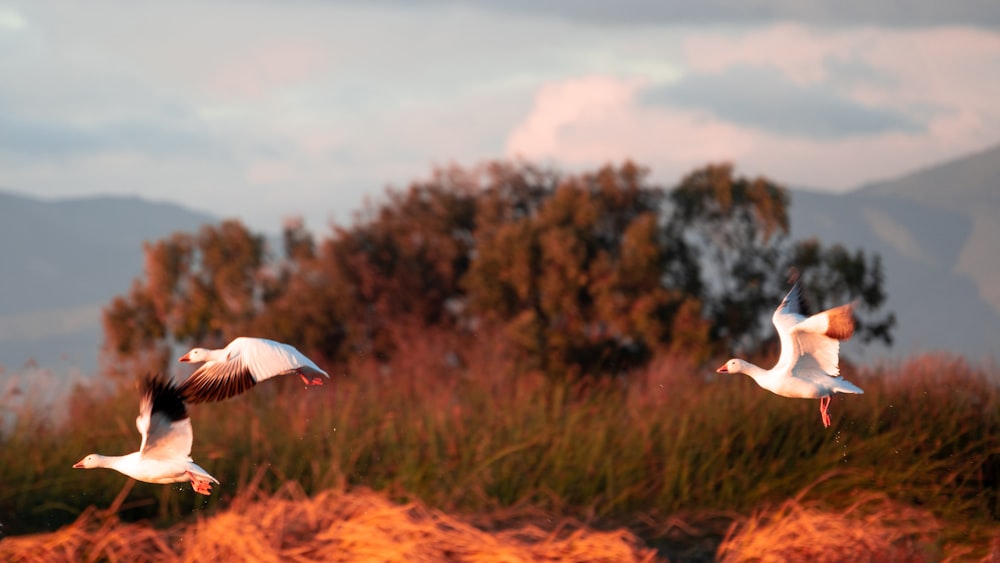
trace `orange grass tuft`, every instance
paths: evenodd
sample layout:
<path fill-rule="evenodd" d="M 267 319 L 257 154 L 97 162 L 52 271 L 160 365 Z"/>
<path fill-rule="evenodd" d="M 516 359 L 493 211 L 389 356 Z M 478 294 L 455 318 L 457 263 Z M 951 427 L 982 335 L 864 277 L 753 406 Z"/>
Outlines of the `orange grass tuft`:
<path fill-rule="evenodd" d="M 747 521 L 734 523 L 718 550 L 718 560 L 725 562 L 747 561 L 770 562 L 793 561 L 835 562 L 844 561 L 937 561 L 933 542 L 942 526 L 929 512 L 895 502 L 878 493 L 862 493 L 847 509 L 832 511 L 794 497 L 774 509 L 756 512 Z"/>
<path fill-rule="evenodd" d="M 156 530 L 146 525 L 122 523 L 116 517 L 103 517 L 95 510 L 86 510 L 74 523 L 55 532 L 0 540 L 0 559 L 14 562 L 100 560 L 155 561 L 233 560 L 278 561 L 454 561 L 483 562 L 560 561 L 655 561 L 655 552 L 628 530 L 597 531 L 566 520 L 550 532 L 531 523 L 490 533 L 418 502 L 395 504 L 382 495 L 363 488 L 349 493 L 331 488 L 309 499 L 296 484 L 288 483 L 272 497 L 249 501 L 250 493 L 245 494 L 224 512 L 165 530 Z"/>

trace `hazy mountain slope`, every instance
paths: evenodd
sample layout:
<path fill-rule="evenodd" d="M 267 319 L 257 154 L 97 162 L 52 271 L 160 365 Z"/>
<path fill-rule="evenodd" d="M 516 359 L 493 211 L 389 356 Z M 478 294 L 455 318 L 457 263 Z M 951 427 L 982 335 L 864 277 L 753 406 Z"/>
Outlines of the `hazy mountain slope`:
<path fill-rule="evenodd" d="M 944 163 L 923 168 L 897 178 L 868 184 L 860 188 L 857 192 L 873 196 L 898 196 L 934 206 L 965 211 L 984 204 L 1000 205 L 1000 145 L 974 154 Z"/>
<path fill-rule="evenodd" d="M 903 355 L 920 350 L 949 350 L 976 359 L 999 352 L 1000 317 L 980 295 L 974 280 L 955 271 L 957 258 L 969 239 L 973 222 L 964 214 L 936 209 L 896 198 L 868 196 L 856 192 L 840 195 L 795 191 L 792 195 L 791 219 L 793 235 L 798 238 L 815 236 L 826 244 L 839 242 L 851 249 L 862 248 L 869 253 L 875 252 L 882 256 L 889 299 L 886 306 L 897 313 L 896 344 L 889 350 L 871 350 L 872 355 Z M 848 349 L 857 349 L 856 343 Z"/>
<path fill-rule="evenodd" d="M 215 221 L 213 217 L 171 204 L 152 202 L 133 197 L 98 197 L 57 200 L 42 200 L 0 191 L 0 251 L 4 264 L 0 274 L 0 365 L 16 369 L 33 359 L 44 367 L 77 366 L 89 371 L 95 365 L 100 338 L 99 310 L 115 295 L 123 292 L 142 270 L 142 241 L 156 239 L 178 230 L 194 230 L 204 223 Z"/>
<path fill-rule="evenodd" d="M 1000 356 L 1000 225 L 1000 147 L 840 195 L 793 190 L 791 212 L 793 237 L 816 236 L 827 244 L 839 242 L 883 255 L 891 307 L 898 315 L 897 344 L 889 353 L 906 354 L 914 350 L 947 349 L 978 359 L 990 354 Z M 60 200 L 42 200 L 0 191 L 0 288 L 0 367 L 17 369 L 33 358 L 43 367 L 64 369 L 75 366 L 88 371 L 95 367 L 100 339 L 99 310 L 115 295 L 124 292 L 142 269 L 142 241 L 159 239 L 175 231 L 192 231 L 216 218 L 175 205 L 128 197 L 96 197 Z M 856 355 L 878 355 L 886 351 L 851 343 L 844 349 Z"/>
<path fill-rule="evenodd" d="M 898 352 L 907 353 L 914 349 L 947 349 L 978 359 L 990 354 L 1000 358 L 1000 252 L 996 252 L 1000 239 L 1000 146 L 981 153 L 839 195 L 796 190 L 792 195 L 791 218 L 794 237 L 816 236 L 827 243 L 842 242 L 851 248 L 860 247 L 883 255 L 890 306 L 898 314 Z"/>
<path fill-rule="evenodd" d="M 981 295 L 1000 315 L 1000 253 L 996 250 L 1000 242 L 1000 145 L 973 155 L 912 173 L 893 180 L 868 185 L 860 190 L 860 194 L 903 199 L 922 203 L 937 209 L 956 210 L 971 220 L 971 231 L 957 258 L 955 272 L 969 276 L 975 282 Z"/>

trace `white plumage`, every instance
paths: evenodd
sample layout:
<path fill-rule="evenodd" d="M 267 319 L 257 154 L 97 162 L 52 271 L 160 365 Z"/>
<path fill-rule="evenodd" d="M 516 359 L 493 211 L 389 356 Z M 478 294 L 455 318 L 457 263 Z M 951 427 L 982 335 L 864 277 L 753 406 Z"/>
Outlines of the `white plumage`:
<path fill-rule="evenodd" d="M 768 371 L 742 359 L 732 359 L 718 369 L 718 373 L 741 373 L 749 375 L 763 388 L 782 396 L 796 398 L 819 398 L 821 415 L 824 426 L 829 428 L 831 420 L 828 411 L 831 396 L 835 393 L 860 394 L 864 391 L 839 375 L 839 340 L 846 340 L 852 335 L 855 327 L 854 311 L 856 302 L 844 305 L 807 317 L 802 314 L 803 309 L 799 285 L 795 284 L 772 315 L 772 320 L 780 339 L 781 349 L 779 358 L 775 366 Z"/>
<path fill-rule="evenodd" d="M 161 484 L 190 481 L 195 492 L 206 495 L 211 494 L 211 484 L 219 482 L 194 462 L 190 456 L 193 439 L 192 426 L 178 388 L 170 380 L 160 375 L 145 378 L 136 425 L 142 437 L 139 451 L 122 456 L 105 456 L 97 454 L 90 454 L 74 465 L 73 468 L 111 468 L 139 481 Z"/>
<path fill-rule="evenodd" d="M 244 392 L 260 382 L 276 376 L 297 373 L 306 385 L 323 385 L 321 376 L 330 377 L 311 360 L 292 346 L 263 338 L 240 337 L 235 339 L 222 349 L 194 348 L 180 358 L 180 362 L 204 363 L 179 386 L 182 397 L 188 402 L 193 403 L 222 400 Z"/>

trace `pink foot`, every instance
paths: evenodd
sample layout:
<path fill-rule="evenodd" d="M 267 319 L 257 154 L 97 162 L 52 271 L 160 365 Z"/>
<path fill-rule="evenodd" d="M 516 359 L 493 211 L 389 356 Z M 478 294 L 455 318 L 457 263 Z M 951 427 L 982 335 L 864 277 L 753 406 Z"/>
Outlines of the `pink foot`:
<path fill-rule="evenodd" d="M 318 377 L 313 377 L 311 380 L 302 373 L 298 371 L 298 374 L 302 380 L 305 385 L 310 386 L 319 386 L 324 384 L 322 378 Z"/>
<path fill-rule="evenodd" d="M 825 428 L 828 428 L 831 424 L 831 418 L 829 414 L 828 410 L 831 400 L 831 396 L 825 396 L 820 399 L 820 411 L 823 423 Z"/>
<path fill-rule="evenodd" d="M 203 495 L 211 495 L 211 487 L 212 483 L 210 481 L 202 479 L 196 475 L 190 472 L 186 472 L 189 478 L 193 489 L 196 492 Z"/>

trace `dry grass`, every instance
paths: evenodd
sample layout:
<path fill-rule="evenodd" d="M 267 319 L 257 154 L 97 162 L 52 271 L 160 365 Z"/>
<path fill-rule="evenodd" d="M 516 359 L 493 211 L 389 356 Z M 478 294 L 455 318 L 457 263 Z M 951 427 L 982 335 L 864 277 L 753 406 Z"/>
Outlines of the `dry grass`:
<path fill-rule="evenodd" d="M 489 341 L 463 347 L 449 341 L 413 337 L 401 361 L 386 365 L 355 365 L 322 388 L 304 389 L 292 378 L 270 381 L 235 399 L 191 408 L 195 434 L 193 457 L 223 482 L 210 498 L 192 494 L 189 487 L 139 484 L 115 512 L 123 522 L 147 521 L 160 529 L 197 523 L 199 518 L 228 513 L 248 489 L 288 497 L 281 487 L 291 480 L 316 499 L 332 490 L 376 490 L 395 503 L 416 500 L 441 513 L 467 515 L 477 528 L 504 531 L 543 521 L 535 516 L 491 526 L 505 509 L 520 517 L 533 508 L 558 521 L 571 517 L 601 530 L 624 527 L 673 558 L 686 559 L 685 547 L 698 542 L 699 552 L 711 554 L 731 523 L 765 507 L 777 507 L 807 487 L 815 503 L 796 503 L 796 514 L 806 519 L 816 511 L 858 519 L 859 512 L 845 512 L 863 494 L 882 494 L 892 502 L 928 511 L 942 527 L 933 540 L 943 558 L 963 551 L 974 561 L 990 553 L 1000 530 L 1000 391 L 997 366 L 977 367 L 947 356 L 916 357 L 900 364 L 850 369 L 847 377 L 865 388 L 865 395 L 835 398 L 833 427 L 823 430 L 813 401 L 790 400 L 767 393 L 745 377 L 720 377 L 681 358 L 661 358 L 644 370 L 588 383 L 554 382 L 516 368 L 503 348 Z M 0 431 L 0 453 L 18 463 L 0 463 L 0 536 L 56 530 L 81 519 L 90 506 L 109 507 L 127 479 L 113 471 L 79 471 L 69 467 L 87 452 L 124 453 L 137 447 L 134 389 L 105 394 L 78 388 L 65 410 L 86 425 L 58 425 L 42 410 L 23 409 L 8 432 Z M 459 362 L 447 361 L 452 350 L 464 352 Z M 72 530 L 61 530 L 63 542 L 72 542 Z M 160 539 L 179 553 L 179 543 Z M 723 515 L 705 523 L 704 514 Z M 144 545 L 137 527 L 135 545 Z"/>
<path fill-rule="evenodd" d="M 577 561 L 655 561 L 655 551 L 643 546 L 643 542 L 628 530 L 602 531 L 590 529 L 566 519 L 546 529 L 534 524 L 488 532 L 418 502 L 396 504 L 381 494 L 365 489 L 347 492 L 333 488 L 310 498 L 291 482 L 270 497 L 253 500 L 250 493 L 237 498 L 228 509 L 213 516 L 159 531 L 145 524 L 125 523 L 89 508 L 72 524 L 52 533 L 14 537 L 0 541 L 0 559 L 13 562 L 102 560 L 115 561 L 304 561 L 465 561 L 470 562 Z"/>
<path fill-rule="evenodd" d="M 838 562 L 843 561 L 935 561 L 941 557 L 936 553 L 935 540 L 942 526 L 929 512 L 891 501 L 886 496 L 875 493 L 863 493 L 846 509 L 834 510 L 796 499 L 786 501 L 776 508 L 756 512 L 744 522 L 735 523 L 719 548 L 719 559 L 726 562 L 745 561 L 773 562 L 792 561 Z"/>

